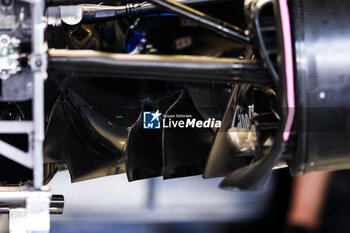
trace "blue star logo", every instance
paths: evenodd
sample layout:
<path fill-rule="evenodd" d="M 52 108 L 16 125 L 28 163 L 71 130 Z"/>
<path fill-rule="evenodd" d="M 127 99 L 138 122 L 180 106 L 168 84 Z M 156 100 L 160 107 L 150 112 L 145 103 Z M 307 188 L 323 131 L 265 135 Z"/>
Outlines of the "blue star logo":
<path fill-rule="evenodd" d="M 143 113 L 143 128 L 146 129 L 160 129 L 161 127 L 161 114 L 158 109 L 156 112 L 148 112 L 148 111 Z"/>

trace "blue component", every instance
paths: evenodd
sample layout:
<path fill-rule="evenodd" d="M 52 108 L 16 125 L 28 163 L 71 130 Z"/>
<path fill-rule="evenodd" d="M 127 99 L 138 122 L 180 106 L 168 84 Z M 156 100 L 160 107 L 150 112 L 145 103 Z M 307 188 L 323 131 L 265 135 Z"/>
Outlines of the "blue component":
<path fill-rule="evenodd" d="M 164 16 L 175 16 L 175 14 L 169 13 L 163 13 L 159 14 L 156 13 L 152 14 L 148 14 L 142 17 L 145 18 L 155 17 Z"/>
<path fill-rule="evenodd" d="M 152 111 L 147 111 L 143 112 L 143 128 L 146 129 L 160 129 L 161 127 L 161 114 L 158 109 L 156 112 Z"/>
<path fill-rule="evenodd" d="M 177 16 L 175 14 L 169 13 L 164 13 L 160 14 L 160 16 Z"/>
<path fill-rule="evenodd" d="M 144 35 L 142 34 L 144 33 L 140 33 L 133 30 L 130 30 L 130 33 L 128 38 L 128 42 L 126 46 L 126 53 L 129 53 L 133 51 L 140 42 Z"/>
<path fill-rule="evenodd" d="M 137 32 L 133 30 L 130 30 L 130 34 L 129 34 L 126 46 L 126 53 L 129 53 L 133 51 L 140 42 L 143 37 L 144 39 L 144 34 L 142 33 Z M 154 13 L 156 14 L 149 14 L 142 17 L 143 18 L 157 17 L 168 16 L 175 16 L 175 14 L 169 13 L 159 13 L 161 14 Z"/>

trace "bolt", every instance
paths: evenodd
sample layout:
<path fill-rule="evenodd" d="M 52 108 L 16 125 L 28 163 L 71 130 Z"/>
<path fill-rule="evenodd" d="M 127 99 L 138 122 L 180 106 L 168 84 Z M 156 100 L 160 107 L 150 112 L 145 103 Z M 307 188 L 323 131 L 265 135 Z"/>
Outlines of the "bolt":
<path fill-rule="evenodd" d="M 324 99 L 326 97 L 326 93 L 323 91 L 322 90 L 319 94 L 320 99 Z"/>
<path fill-rule="evenodd" d="M 36 60 L 35 63 L 37 67 L 40 67 L 42 65 L 42 61 L 40 60 Z"/>

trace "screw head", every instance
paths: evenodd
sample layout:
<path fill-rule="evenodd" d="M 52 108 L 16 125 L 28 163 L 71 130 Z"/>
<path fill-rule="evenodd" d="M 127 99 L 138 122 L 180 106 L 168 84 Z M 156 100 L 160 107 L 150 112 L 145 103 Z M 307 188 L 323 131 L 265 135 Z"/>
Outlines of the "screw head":
<path fill-rule="evenodd" d="M 40 60 L 36 60 L 35 63 L 37 67 L 40 67 L 42 65 L 42 61 Z"/>
<path fill-rule="evenodd" d="M 326 97 L 326 93 L 323 91 L 322 90 L 319 94 L 320 99 L 324 99 Z"/>

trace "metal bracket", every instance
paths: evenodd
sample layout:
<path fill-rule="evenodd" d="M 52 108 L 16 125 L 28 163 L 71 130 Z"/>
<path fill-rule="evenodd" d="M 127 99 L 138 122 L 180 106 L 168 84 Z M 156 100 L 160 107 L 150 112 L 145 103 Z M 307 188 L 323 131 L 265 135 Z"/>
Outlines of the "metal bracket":
<path fill-rule="evenodd" d="M 11 233 L 48 233 L 50 228 L 50 213 L 55 214 L 59 214 L 63 212 L 64 200 L 62 195 L 53 195 L 52 197 L 48 187 L 44 187 L 39 190 L 35 190 L 28 186 L 21 186 L 19 187 L 0 187 L 0 215 L 4 216 L 8 215 L 7 221 L 9 226 L 7 230 Z M 1 228 L 0 232 L 2 232 Z"/>

